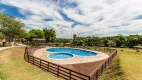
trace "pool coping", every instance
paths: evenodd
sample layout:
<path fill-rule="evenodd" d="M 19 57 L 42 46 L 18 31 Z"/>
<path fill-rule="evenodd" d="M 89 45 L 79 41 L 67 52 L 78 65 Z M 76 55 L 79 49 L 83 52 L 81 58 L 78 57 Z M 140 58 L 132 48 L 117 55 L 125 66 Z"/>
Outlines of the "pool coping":
<path fill-rule="evenodd" d="M 52 58 L 48 57 L 50 54 L 59 53 L 61 52 L 53 52 L 47 51 L 48 48 L 69 48 L 71 47 L 49 47 L 45 49 L 45 51 L 51 53 L 47 55 L 48 58 L 53 59 L 55 58 Z M 96 54 L 95 56 L 99 55 L 98 54 L 98 53 L 92 50 L 89 50 L 77 48 L 71 48 L 72 49 L 82 50 L 86 51 L 93 52 Z M 74 56 L 72 57 L 71 58 L 72 58 L 76 56 L 83 57 L 94 57 L 94 55 L 92 56 L 82 56 L 74 54 L 67 52 L 62 52 L 63 53 L 68 53 Z M 55 59 L 58 60 L 66 60 L 64 59 Z M 66 58 L 69 59 L 70 59 L 70 58 Z"/>
<path fill-rule="evenodd" d="M 52 52 L 49 54 L 47 54 L 47 58 L 58 60 L 66 60 L 64 59 L 60 59 L 50 58 L 49 55 L 58 53 L 62 53 L 60 52 L 56 52 L 52 53 Z M 76 55 L 69 53 L 67 54 L 71 54 L 73 56 L 69 58 L 65 58 L 68 59 L 72 58 Z M 61 52 L 63 53 L 67 53 L 68 52 Z"/>
<path fill-rule="evenodd" d="M 46 52 L 46 49 L 49 48 L 65 48 L 63 47 L 46 47 L 46 48 L 42 48 L 37 50 L 34 52 L 34 56 L 42 59 L 45 60 L 55 63 L 60 65 L 75 64 L 85 63 L 99 61 L 104 60 L 108 58 L 110 58 L 108 57 L 110 56 L 105 53 L 100 52 L 86 49 L 75 48 L 73 49 L 77 49 L 89 51 L 97 53 L 97 55 L 95 56 L 83 56 L 79 57 L 81 56 L 76 56 L 69 58 L 61 60 L 51 59 L 47 57 L 48 54 L 52 54 L 48 52 Z"/>

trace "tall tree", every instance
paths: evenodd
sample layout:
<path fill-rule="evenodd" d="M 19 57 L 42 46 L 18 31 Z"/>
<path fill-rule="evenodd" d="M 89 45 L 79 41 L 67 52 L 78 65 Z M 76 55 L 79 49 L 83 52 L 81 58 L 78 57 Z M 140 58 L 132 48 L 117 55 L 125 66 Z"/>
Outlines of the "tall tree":
<path fill-rule="evenodd" d="M 108 41 L 109 43 L 109 40 L 106 36 L 105 38 L 104 36 L 103 41 L 104 46 L 108 47 L 109 46 Z"/>
<path fill-rule="evenodd" d="M 33 30 L 31 30 L 27 33 L 25 38 L 30 42 L 32 42 L 33 38 L 44 38 L 44 32 L 41 30 L 31 29 Z"/>
<path fill-rule="evenodd" d="M 51 43 L 55 42 L 56 38 L 56 34 L 55 30 L 51 29 L 44 28 L 43 30 L 46 41 L 47 42 L 53 42 Z"/>
<path fill-rule="evenodd" d="M 115 39 L 116 45 L 116 47 L 119 47 L 126 42 L 126 39 L 123 35 L 119 34 L 118 33 L 118 37 L 117 35 Z"/>
<path fill-rule="evenodd" d="M 29 31 L 29 34 L 33 35 L 32 34 L 34 35 L 33 38 L 44 38 L 44 32 L 41 30 L 31 29 L 33 30 Z"/>
<path fill-rule="evenodd" d="M 15 18 L 10 16 L 6 16 L 2 14 L 0 14 L 0 30 L 2 33 L 3 34 L 4 34 L 6 38 L 10 41 L 13 41 L 15 38 L 24 37 L 20 35 L 22 35 L 26 32 L 25 31 L 23 23 L 20 23 L 22 22 L 15 19 Z"/>
<path fill-rule="evenodd" d="M 77 34 L 73 34 L 73 43 L 75 46 L 75 41 L 77 36 L 75 35 Z"/>

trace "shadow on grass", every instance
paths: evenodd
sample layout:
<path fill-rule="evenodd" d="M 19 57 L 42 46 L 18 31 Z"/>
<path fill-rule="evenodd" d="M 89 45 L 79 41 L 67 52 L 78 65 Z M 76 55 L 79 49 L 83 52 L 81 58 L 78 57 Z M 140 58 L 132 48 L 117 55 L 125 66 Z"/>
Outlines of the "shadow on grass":
<path fill-rule="evenodd" d="M 102 75 L 103 76 L 100 76 L 99 80 L 125 80 L 123 76 L 124 73 L 123 72 L 121 69 L 120 64 L 119 55 L 116 55 L 114 59 L 112 60 L 112 64 L 108 67 Z"/>

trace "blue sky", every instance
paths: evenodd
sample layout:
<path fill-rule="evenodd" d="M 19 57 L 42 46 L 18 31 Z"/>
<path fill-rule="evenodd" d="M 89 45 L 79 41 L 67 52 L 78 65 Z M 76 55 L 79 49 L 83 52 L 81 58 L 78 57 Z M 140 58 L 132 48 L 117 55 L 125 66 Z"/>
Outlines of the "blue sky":
<path fill-rule="evenodd" d="M 25 28 L 28 32 L 31 29 L 36 29 L 51 28 L 55 29 L 57 33 L 57 37 L 64 38 L 71 38 L 71 34 L 77 34 L 78 36 L 78 32 L 81 36 L 111 36 L 119 34 L 127 35 L 134 34 L 142 34 L 142 0 L 21 0 L 0 0 L 0 12 L 10 16 L 14 16 L 16 19 L 21 20 L 24 24 L 25 22 Z"/>

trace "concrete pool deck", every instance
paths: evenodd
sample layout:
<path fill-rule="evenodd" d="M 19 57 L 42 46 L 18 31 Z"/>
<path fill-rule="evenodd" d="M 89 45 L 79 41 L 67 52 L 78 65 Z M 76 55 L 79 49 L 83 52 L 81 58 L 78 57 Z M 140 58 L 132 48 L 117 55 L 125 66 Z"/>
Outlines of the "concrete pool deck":
<path fill-rule="evenodd" d="M 47 58 L 47 55 L 51 53 L 49 53 L 44 50 L 48 48 L 40 48 L 42 49 L 38 49 L 35 51 L 34 52 L 32 55 L 36 57 L 40 58 L 44 60 L 46 60 L 53 63 L 57 64 L 72 70 L 79 72 L 83 74 L 85 74 L 89 76 L 93 74 L 103 63 L 107 60 L 109 56 L 107 54 L 95 51 L 96 52 L 98 53 L 98 56 L 94 57 L 96 56 L 92 57 L 88 57 L 78 58 L 76 57 L 65 60 L 59 60 L 51 59 Z"/>
<path fill-rule="evenodd" d="M 98 54 L 94 56 L 74 56 L 71 58 L 59 60 L 54 59 L 50 58 L 48 58 L 48 55 L 52 53 L 46 52 L 46 49 L 48 48 L 42 48 L 37 50 L 36 50 L 33 55 L 34 56 L 36 57 L 50 62 L 61 65 L 74 64 L 87 63 L 91 62 L 100 61 L 108 58 L 109 56 L 106 54 L 101 52 L 93 51 Z"/>

